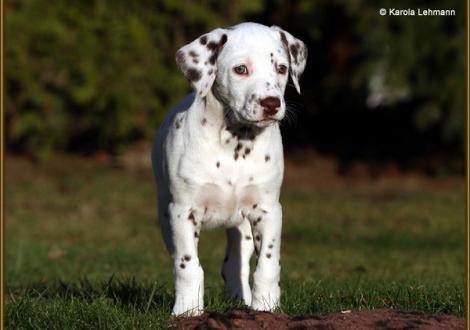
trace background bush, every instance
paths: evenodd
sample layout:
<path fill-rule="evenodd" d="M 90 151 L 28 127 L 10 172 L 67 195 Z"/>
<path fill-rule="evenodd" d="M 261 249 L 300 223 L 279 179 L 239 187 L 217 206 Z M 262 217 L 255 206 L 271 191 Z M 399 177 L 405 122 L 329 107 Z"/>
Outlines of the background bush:
<path fill-rule="evenodd" d="M 252 20 L 269 25 L 278 24 L 307 43 L 310 57 L 302 82 L 302 98 L 287 93 L 294 104 L 294 110 L 302 119 L 284 129 L 287 148 L 313 146 L 319 151 L 345 158 L 382 158 L 387 160 L 429 154 L 440 154 L 449 157 L 462 157 L 464 152 L 465 92 L 465 1 L 350 1 L 303 0 L 297 1 L 144 1 L 45 1 L 7 0 L 6 5 L 6 41 L 5 45 L 7 140 L 9 150 L 42 156 L 57 151 L 92 152 L 102 150 L 115 154 L 139 139 L 151 139 L 161 121 L 174 103 L 191 89 L 174 64 L 174 53 L 180 46 L 215 27 L 232 25 L 241 21 Z M 380 16 L 377 11 L 383 7 L 456 9 L 456 17 L 400 17 Z"/>

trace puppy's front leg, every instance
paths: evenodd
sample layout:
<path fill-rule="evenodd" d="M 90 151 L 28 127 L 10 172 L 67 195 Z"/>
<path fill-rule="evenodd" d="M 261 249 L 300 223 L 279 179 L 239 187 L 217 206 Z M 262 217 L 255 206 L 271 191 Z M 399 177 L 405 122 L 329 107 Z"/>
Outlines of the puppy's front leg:
<path fill-rule="evenodd" d="M 253 281 L 252 302 L 251 307 L 256 310 L 272 311 L 279 306 L 280 294 L 280 250 L 282 222 L 282 209 L 280 204 L 277 203 L 271 207 L 263 207 L 258 215 L 250 218 L 257 257 L 257 265 L 253 277 Z"/>
<path fill-rule="evenodd" d="M 203 271 L 198 258 L 197 247 L 201 224 L 200 222 L 201 218 L 196 211 L 186 207 L 170 204 L 169 212 L 174 250 L 172 254 L 174 265 L 175 287 L 175 303 L 173 309 L 173 314 L 177 316 L 183 314 L 190 316 L 200 315 L 203 311 L 204 277 Z"/>

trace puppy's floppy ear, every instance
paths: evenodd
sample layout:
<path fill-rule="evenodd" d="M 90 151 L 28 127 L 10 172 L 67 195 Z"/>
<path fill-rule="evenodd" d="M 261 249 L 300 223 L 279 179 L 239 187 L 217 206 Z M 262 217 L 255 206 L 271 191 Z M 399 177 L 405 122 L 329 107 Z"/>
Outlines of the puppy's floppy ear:
<path fill-rule="evenodd" d="M 201 36 L 195 40 L 179 49 L 176 53 L 176 62 L 186 78 L 191 84 L 199 96 L 206 96 L 210 89 L 215 79 L 217 70 L 216 63 L 219 52 L 220 52 L 227 40 L 227 31 L 219 28 Z"/>
<path fill-rule="evenodd" d="M 290 70 L 290 74 L 293 82 L 298 93 L 300 93 L 299 79 L 305 68 L 308 52 L 307 48 L 301 40 L 294 37 L 291 34 L 277 26 L 270 27 L 279 34 L 279 37 L 289 57 Z"/>

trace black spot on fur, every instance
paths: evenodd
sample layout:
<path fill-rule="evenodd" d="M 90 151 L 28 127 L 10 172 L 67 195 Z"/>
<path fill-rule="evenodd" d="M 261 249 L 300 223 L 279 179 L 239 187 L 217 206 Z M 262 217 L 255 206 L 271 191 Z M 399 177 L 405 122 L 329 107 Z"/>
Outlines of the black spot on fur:
<path fill-rule="evenodd" d="M 197 238 L 199 237 L 199 233 L 198 232 L 194 232 L 194 237 Z"/>
<path fill-rule="evenodd" d="M 247 235 L 245 237 L 246 240 L 251 240 L 251 236 Z"/>
<path fill-rule="evenodd" d="M 215 64 L 217 58 L 217 54 L 215 53 L 211 55 L 208 60 L 209 60 L 209 63 L 213 65 Z"/>
<path fill-rule="evenodd" d="M 221 162 L 217 161 L 216 166 L 218 169 L 220 167 L 220 163 Z"/>
<path fill-rule="evenodd" d="M 270 161 L 270 156 L 268 153 L 265 157 L 265 161 L 267 162 Z"/>
<path fill-rule="evenodd" d="M 256 235 L 255 238 L 256 241 L 260 241 L 261 239 L 262 238 L 258 235 Z"/>
<path fill-rule="evenodd" d="M 269 253 L 267 253 L 266 256 L 268 259 L 271 258 L 271 254 Z"/>
<path fill-rule="evenodd" d="M 252 207 L 254 208 L 252 209 L 256 209 L 258 205 L 259 204 L 254 204 Z"/>
<path fill-rule="evenodd" d="M 194 57 L 198 57 L 199 55 L 193 51 L 191 51 L 193 50 L 189 51 L 189 56 Z"/>
<path fill-rule="evenodd" d="M 213 69 L 209 69 L 207 73 L 209 74 L 207 75 L 211 75 L 213 73 Z"/>
<path fill-rule="evenodd" d="M 207 123 L 207 122 L 206 118 L 204 118 L 201 120 L 201 124 L 204 125 Z"/>
<path fill-rule="evenodd" d="M 181 127 L 180 121 L 178 120 L 176 120 L 175 123 L 175 128 L 178 129 Z"/>
<path fill-rule="evenodd" d="M 237 160 L 238 160 L 239 156 L 239 154 L 235 152 L 234 155 L 234 159 Z"/>
<path fill-rule="evenodd" d="M 240 143 L 238 143 L 235 150 L 238 151 L 242 148 L 242 144 Z"/>
<path fill-rule="evenodd" d="M 248 155 L 251 151 L 251 149 L 249 148 L 245 148 L 245 155 Z"/>
<path fill-rule="evenodd" d="M 184 269 L 186 267 L 184 263 L 181 263 L 180 266 L 180 268 Z"/>
<path fill-rule="evenodd" d="M 213 41 L 212 41 L 210 42 L 205 46 L 210 50 L 210 51 L 215 52 L 217 49 L 219 45 L 217 42 Z"/>
<path fill-rule="evenodd" d="M 222 46 L 226 43 L 227 39 L 227 35 L 225 34 L 223 34 L 219 42 L 219 45 Z"/>
<path fill-rule="evenodd" d="M 225 34 L 223 34 L 218 42 L 214 41 L 209 42 L 206 46 L 213 54 L 209 57 L 209 64 L 210 62 L 213 66 L 215 64 L 217 57 L 221 49 L 226 42 L 227 40 L 227 35 Z"/>
<path fill-rule="evenodd" d="M 298 56 L 300 45 L 299 43 L 295 43 L 297 44 L 290 45 L 289 50 L 290 48 L 290 52 L 294 60 L 294 63 L 297 64 L 298 64 Z"/>
<path fill-rule="evenodd" d="M 189 68 L 186 72 L 187 79 L 188 79 L 193 82 L 199 81 L 200 80 L 202 76 L 201 71 L 194 68 Z"/>
<path fill-rule="evenodd" d="M 191 260 L 191 256 L 189 255 L 185 255 L 184 258 L 185 261 L 190 261 Z"/>
<path fill-rule="evenodd" d="M 272 249 L 273 247 L 272 243 L 271 245 L 270 243 L 268 246 L 269 249 Z"/>
<path fill-rule="evenodd" d="M 280 288 L 281 284 L 280 286 L 280 281 L 278 281 L 278 285 Z"/>
<path fill-rule="evenodd" d="M 203 36 L 201 36 L 199 40 L 202 45 L 205 45 L 207 42 L 207 36 L 205 35 Z"/>
<path fill-rule="evenodd" d="M 197 226 L 197 222 L 196 221 L 193 213 L 191 212 L 188 217 L 188 221 L 189 220 L 194 224 L 192 225 Z"/>

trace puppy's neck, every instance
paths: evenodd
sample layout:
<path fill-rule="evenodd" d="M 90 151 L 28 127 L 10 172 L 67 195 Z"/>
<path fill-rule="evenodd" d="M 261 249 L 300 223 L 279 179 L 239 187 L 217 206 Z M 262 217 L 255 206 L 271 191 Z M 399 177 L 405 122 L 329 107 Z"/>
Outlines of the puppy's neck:
<path fill-rule="evenodd" d="M 206 97 L 200 100 L 202 106 L 198 108 L 203 109 L 199 117 L 200 122 L 213 129 L 213 132 L 220 137 L 220 144 L 227 145 L 227 141 L 232 139 L 241 140 L 254 141 L 258 135 L 262 133 L 267 128 L 263 128 L 252 125 L 237 122 L 233 115 L 230 114 L 230 111 L 210 90 Z"/>

